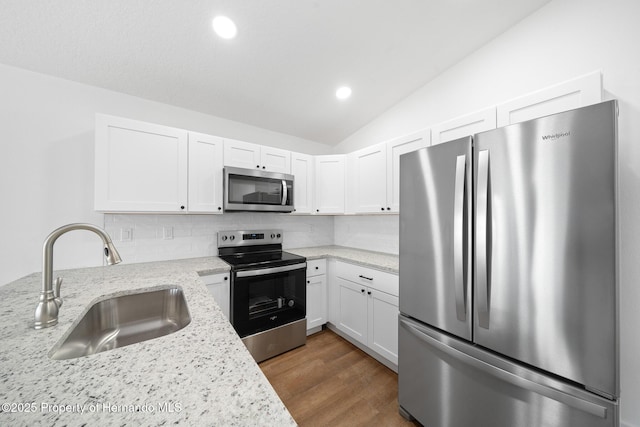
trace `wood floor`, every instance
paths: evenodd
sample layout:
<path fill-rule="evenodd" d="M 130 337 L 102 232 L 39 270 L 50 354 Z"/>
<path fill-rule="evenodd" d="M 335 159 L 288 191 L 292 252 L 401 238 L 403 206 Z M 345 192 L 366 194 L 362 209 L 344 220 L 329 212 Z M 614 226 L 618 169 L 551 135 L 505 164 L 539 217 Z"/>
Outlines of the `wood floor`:
<path fill-rule="evenodd" d="M 407 421 L 398 414 L 397 391 L 397 374 L 339 336 L 327 329 L 307 338 L 306 345 L 261 363 L 260 367 L 296 421 L 301 426 L 411 426 L 418 425 Z"/>

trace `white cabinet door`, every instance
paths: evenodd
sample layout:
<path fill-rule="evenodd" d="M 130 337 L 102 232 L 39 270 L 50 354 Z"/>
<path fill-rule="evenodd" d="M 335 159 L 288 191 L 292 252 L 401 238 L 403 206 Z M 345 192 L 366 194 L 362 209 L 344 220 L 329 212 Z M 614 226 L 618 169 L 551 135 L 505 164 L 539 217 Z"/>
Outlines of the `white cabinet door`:
<path fill-rule="evenodd" d="M 315 194 L 315 205 L 316 213 L 329 213 L 333 214 L 340 213 L 344 213 L 345 203 L 345 155 L 323 155 L 315 157 L 315 178 L 314 182 Z"/>
<path fill-rule="evenodd" d="M 222 213 L 223 167 L 223 138 L 191 132 L 189 132 L 188 137 L 189 156 L 188 177 L 188 211 L 203 213 Z"/>
<path fill-rule="evenodd" d="M 387 207 L 387 152 L 385 143 L 381 143 L 357 151 L 351 154 L 353 157 L 352 163 L 354 167 L 351 184 L 353 188 L 351 193 L 355 199 L 354 207 L 355 213 L 376 213 L 385 212 Z"/>
<path fill-rule="evenodd" d="M 99 114 L 96 117 L 95 161 L 95 209 L 99 211 L 144 212 L 179 212 L 187 210 L 187 201 L 188 133 L 184 130 Z"/>
<path fill-rule="evenodd" d="M 316 276 L 307 277 L 307 296 L 306 300 L 307 304 L 306 308 L 307 328 L 308 330 L 322 325 L 326 323 L 326 275 L 318 275 Z"/>
<path fill-rule="evenodd" d="M 228 166 L 252 169 L 256 169 L 260 168 L 261 159 L 260 146 L 256 144 L 230 139 L 224 139 L 224 165 Z"/>
<path fill-rule="evenodd" d="M 433 126 L 431 132 L 432 140 L 430 145 L 434 145 L 442 143 L 496 128 L 496 107 L 490 107 L 490 108 L 462 116 Z"/>
<path fill-rule="evenodd" d="M 398 327 L 399 301 L 398 297 L 372 289 L 368 289 L 368 346 L 381 355 L 396 365 L 398 362 Z"/>
<path fill-rule="evenodd" d="M 338 328 L 346 334 L 365 345 L 367 345 L 368 334 L 367 329 L 368 318 L 367 313 L 367 302 L 366 288 L 336 276 L 336 280 L 338 295 Z"/>
<path fill-rule="evenodd" d="M 204 283 L 218 305 L 221 309 L 225 316 L 229 319 L 230 305 L 230 288 L 229 273 L 218 274 L 201 276 L 201 279 Z"/>
<path fill-rule="evenodd" d="M 497 126 L 500 127 L 585 106 L 597 103 L 602 101 L 602 84 L 601 73 L 597 71 L 538 91 L 512 100 L 497 106 Z"/>
<path fill-rule="evenodd" d="M 291 174 L 291 152 L 286 150 L 274 148 L 273 147 L 261 146 L 261 159 L 260 163 L 261 169 L 266 171 L 283 173 L 287 174 Z"/>
<path fill-rule="evenodd" d="M 387 210 L 395 213 L 399 212 L 400 173 L 400 155 L 422 148 L 429 146 L 430 140 L 430 134 L 428 128 L 415 133 L 392 140 L 387 142 L 387 166 L 386 170 L 387 176 Z"/>
<path fill-rule="evenodd" d="M 308 214 L 312 212 L 313 186 L 313 175 L 314 163 L 313 156 L 299 153 L 292 153 L 291 158 L 291 171 L 294 178 L 294 213 L 299 214 Z"/>

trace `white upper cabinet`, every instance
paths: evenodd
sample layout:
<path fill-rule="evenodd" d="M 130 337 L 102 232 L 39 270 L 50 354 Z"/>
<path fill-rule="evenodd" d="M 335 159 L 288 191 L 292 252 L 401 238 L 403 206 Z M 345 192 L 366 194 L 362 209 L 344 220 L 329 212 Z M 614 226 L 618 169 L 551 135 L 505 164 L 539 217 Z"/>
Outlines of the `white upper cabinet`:
<path fill-rule="evenodd" d="M 358 213 L 375 213 L 390 212 L 395 213 L 399 212 L 399 179 L 400 155 L 428 146 L 431 137 L 428 130 L 421 131 L 368 147 L 349 154 L 347 185 L 348 211 Z"/>
<path fill-rule="evenodd" d="M 400 172 L 400 155 L 422 148 L 428 147 L 430 143 L 430 133 L 428 129 L 425 129 L 405 136 L 396 138 L 386 143 L 387 159 L 387 166 L 386 170 L 387 176 L 387 207 L 390 208 L 390 211 L 395 213 L 399 212 Z"/>
<path fill-rule="evenodd" d="M 294 213 L 299 214 L 307 214 L 312 213 L 312 209 L 314 172 L 314 157 L 310 155 L 293 152 L 291 155 L 291 172 L 294 177 Z"/>
<path fill-rule="evenodd" d="M 202 213 L 222 213 L 223 167 L 223 138 L 192 132 L 188 132 L 188 139 L 189 160 L 188 169 L 188 211 Z"/>
<path fill-rule="evenodd" d="M 261 148 L 261 169 L 273 172 L 291 174 L 291 152 L 286 150 L 263 146 Z"/>
<path fill-rule="evenodd" d="M 386 143 L 381 143 L 362 149 L 350 154 L 349 169 L 349 177 L 348 181 L 350 186 L 349 197 L 354 202 L 350 207 L 357 213 L 376 213 L 385 212 L 387 208 L 387 148 Z"/>
<path fill-rule="evenodd" d="M 122 118 L 99 114 L 96 117 L 95 162 L 95 209 L 101 211 L 154 212 L 184 212 L 187 208 L 188 132 L 184 130 Z"/>
<path fill-rule="evenodd" d="M 496 107 L 490 107 L 490 108 L 469 114 L 432 126 L 431 131 L 431 145 L 434 145 L 464 137 L 496 128 Z"/>
<path fill-rule="evenodd" d="M 592 73 L 522 96 L 497 106 L 497 126 L 500 127 L 573 109 L 597 103 L 602 101 L 602 81 L 600 71 Z"/>
<path fill-rule="evenodd" d="M 345 209 L 345 155 L 322 155 L 320 156 L 315 156 L 315 163 L 314 167 L 315 183 L 315 209 L 316 213 L 326 213 L 333 214 L 344 213 Z"/>
<path fill-rule="evenodd" d="M 228 166 L 252 169 L 258 169 L 272 172 L 291 173 L 291 154 L 289 151 L 231 139 L 225 139 L 224 146 L 224 165 Z"/>

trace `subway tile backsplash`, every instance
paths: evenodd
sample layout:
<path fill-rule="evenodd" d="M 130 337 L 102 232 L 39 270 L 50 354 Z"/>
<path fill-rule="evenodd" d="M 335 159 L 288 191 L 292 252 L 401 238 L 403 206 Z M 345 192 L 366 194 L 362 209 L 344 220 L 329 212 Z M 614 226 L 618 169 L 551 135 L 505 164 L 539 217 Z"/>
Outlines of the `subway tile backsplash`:
<path fill-rule="evenodd" d="M 282 229 L 284 233 L 284 248 L 308 247 L 330 245 L 337 245 L 395 254 L 399 252 L 398 233 L 398 215 L 346 216 L 300 216 L 284 214 L 256 213 L 227 213 L 223 215 L 111 214 L 104 214 L 105 229 L 113 239 L 124 262 L 133 263 L 210 256 L 217 255 L 217 232 L 223 230 Z"/>
<path fill-rule="evenodd" d="M 283 248 L 290 248 L 320 246 L 334 244 L 334 217 L 324 216 L 297 216 L 285 214 L 255 213 L 228 213 L 223 215 L 189 215 L 105 214 L 105 229 L 112 238 L 124 262 L 131 263 L 209 256 L 217 255 L 217 232 L 223 230 L 282 229 L 284 233 Z"/>

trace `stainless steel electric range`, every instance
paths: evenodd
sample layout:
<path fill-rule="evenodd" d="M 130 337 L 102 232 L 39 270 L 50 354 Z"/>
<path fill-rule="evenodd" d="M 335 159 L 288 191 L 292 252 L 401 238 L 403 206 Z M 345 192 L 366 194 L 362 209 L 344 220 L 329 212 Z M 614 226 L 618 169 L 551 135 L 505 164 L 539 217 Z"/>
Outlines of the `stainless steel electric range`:
<path fill-rule="evenodd" d="M 306 343 L 306 258 L 286 252 L 282 250 L 283 230 L 251 230 L 249 231 L 222 231 L 218 233 L 219 257 L 231 266 L 231 288 L 230 321 L 256 361 L 260 362 Z"/>

